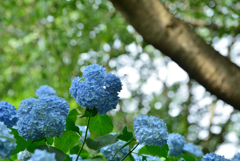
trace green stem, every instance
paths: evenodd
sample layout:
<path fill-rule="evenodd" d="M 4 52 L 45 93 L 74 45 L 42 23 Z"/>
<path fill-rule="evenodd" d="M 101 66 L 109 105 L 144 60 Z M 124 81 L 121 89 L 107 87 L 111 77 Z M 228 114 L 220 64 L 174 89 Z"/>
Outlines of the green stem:
<path fill-rule="evenodd" d="M 136 148 L 139 144 L 138 142 L 137 144 L 128 154 L 123 157 L 120 161 L 124 161 L 125 158 L 127 158 L 127 156 L 131 154 Z"/>
<path fill-rule="evenodd" d="M 88 119 L 87 128 L 85 133 L 85 137 L 83 141 L 82 146 L 79 152 L 78 153 L 76 160 L 77 161 L 80 155 L 86 141 L 87 133 L 89 126 L 90 120 L 90 116 Z"/>

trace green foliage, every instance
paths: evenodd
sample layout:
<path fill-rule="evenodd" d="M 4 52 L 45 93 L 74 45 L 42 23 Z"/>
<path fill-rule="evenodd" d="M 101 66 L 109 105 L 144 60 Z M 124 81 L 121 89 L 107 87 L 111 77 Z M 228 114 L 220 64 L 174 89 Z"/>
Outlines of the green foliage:
<path fill-rule="evenodd" d="M 91 118 L 89 126 L 89 130 L 94 132 L 102 136 L 111 132 L 112 132 L 113 128 L 113 124 L 110 117 L 109 116 L 105 114 L 106 115 L 98 115 L 100 114 L 96 115 L 96 116 Z"/>
<path fill-rule="evenodd" d="M 132 132 L 128 132 L 127 129 L 126 125 L 122 131 L 122 132 L 118 137 L 118 139 L 122 140 L 127 142 L 133 139 L 133 133 Z"/>
<path fill-rule="evenodd" d="M 60 150 L 56 148 L 51 146 L 41 145 L 39 146 L 35 149 L 46 150 L 51 153 L 55 153 L 55 157 L 57 161 L 65 161 L 66 159 L 66 155 Z"/>
<path fill-rule="evenodd" d="M 160 158 L 162 157 L 167 158 L 168 154 L 168 145 L 166 144 L 161 147 L 156 146 L 152 145 L 153 146 L 147 146 L 147 145 L 142 148 L 139 150 L 138 155 L 147 154 L 160 157 Z"/>
<path fill-rule="evenodd" d="M 75 146 L 75 144 L 79 141 L 80 137 L 77 133 L 73 131 L 67 130 L 68 131 L 64 131 L 61 137 L 57 138 L 59 137 L 55 137 L 55 141 L 54 143 L 55 147 L 59 148 L 61 150 L 66 153 L 68 151 Z"/>
<path fill-rule="evenodd" d="M 106 135 L 97 137 L 94 139 L 89 138 L 86 140 L 87 146 L 91 149 L 95 150 L 99 150 L 101 148 L 110 144 L 113 144 L 117 142 L 118 141 L 117 137 L 118 139 L 119 134 L 113 135 L 110 134 Z"/>

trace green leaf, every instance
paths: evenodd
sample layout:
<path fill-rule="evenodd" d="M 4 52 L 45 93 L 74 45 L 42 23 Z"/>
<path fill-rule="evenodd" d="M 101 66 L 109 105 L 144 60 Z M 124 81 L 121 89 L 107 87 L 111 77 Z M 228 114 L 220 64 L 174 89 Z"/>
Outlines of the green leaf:
<path fill-rule="evenodd" d="M 131 140 L 133 137 L 133 133 L 132 132 L 128 132 L 127 129 L 126 125 L 122 131 L 123 132 L 119 135 L 118 139 L 125 141 L 127 141 L 127 142 Z"/>
<path fill-rule="evenodd" d="M 78 154 L 79 151 L 81 147 L 79 146 L 81 145 L 77 145 L 75 146 L 70 150 L 70 154 Z M 80 155 L 82 159 L 86 159 L 89 155 L 89 152 L 84 149 L 83 148 Z"/>
<path fill-rule="evenodd" d="M 91 149 L 96 150 L 100 149 L 101 148 L 110 144 L 113 144 L 117 142 L 118 141 L 117 136 L 118 138 L 119 134 L 115 135 L 107 134 L 109 135 L 100 136 L 94 139 L 88 138 L 86 141 L 87 146 Z"/>
<path fill-rule="evenodd" d="M 66 157 L 66 155 L 60 150 L 52 146 L 42 145 L 39 146 L 35 148 L 37 149 L 46 150 L 51 153 L 55 153 L 55 159 L 58 161 L 65 161 Z"/>
<path fill-rule="evenodd" d="M 147 145 L 140 149 L 138 153 L 138 155 L 144 154 L 158 156 L 158 157 L 162 157 L 167 158 L 168 152 L 169 148 L 168 150 L 168 145 L 166 144 L 161 147 L 156 146 L 152 145 L 153 146 L 147 146 Z"/>
<path fill-rule="evenodd" d="M 29 145 L 30 145 L 32 141 L 30 140 L 26 141 L 23 137 L 19 136 L 17 129 L 13 129 L 12 127 L 11 132 L 12 135 L 13 133 L 15 140 L 16 138 L 16 145 L 17 143 L 16 149 L 14 149 L 11 155 L 14 155 L 21 151 L 25 150 L 28 146 Z"/>
<path fill-rule="evenodd" d="M 79 118 L 88 117 L 93 117 L 97 115 L 98 114 L 98 110 L 95 108 L 91 109 L 87 108 L 86 107 L 84 115 Z"/>
<path fill-rule="evenodd" d="M 136 139 L 133 138 L 127 142 L 122 146 L 115 152 L 114 157 L 115 157 L 118 151 L 122 149 L 128 145 L 133 141 Z M 119 138 L 119 137 L 118 136 L 118 138 Z"/>
<path fill-rule="evenodd" d="M 151 155 L 158 155 L 156 156 L 167 158 L 168 152 L 169 149 L 167 144 L 163 145 L 162 147 L 154 146 L 155 145 L 150 146 L 146 146 L 147 150 L 153 154 Z"/>
<path fill-rule="evenodd" d="M 69 118 L 75 122 L 76 122 L 77 118 L 77 117 L 79 114 L 77 110 L 75 109 L 73 109 L 69 112 L 68 117 Z"/>
<path fill-rule="evenodd" d="M 53 143 L 53 138 L 46 138 L 47 142 L 48 145 L 52 145 Z"/>
<path fill-rule="evenodd" d="M 79 133 L 79 129 L 75 124 L 75 123 L 71 118 L 67 118 L 66 121 L 66 130 L 69 130 L 74 131 L 78 133 Z"/>
<path fill-rule="evenodd" d="M 142 156 L 142 161 L 147 161 L 147 157 L 146 156 Z"/>
<path fill-rule="evenodd" d="M 55 147 L 56 147 L 61 150 L 65 153 L 69 150 L 74 147 L 77 142 L 79 141 L 80 137 L 77 133 L 73 131 L 67 130 L 66 132 L 65 130 L 60 138 L 56 137 L 55 136 L 55 141 L 54 143 Z"/>
<path fill-rule="evenodd" d="M 64 161 L 72 161 L 72 160 L 69 155 L 65 154 L 66 158 L 66 160 Z"/>
<path fill-rule="evenodd" d="M 182 158 L 186 161 L 196 161 L 196 158 L 194 156 L 190 155 L 182 154 L 183 155 L 176 157 L 180 159 Z"/>
<path fill-rule="evenodd" d="M 27 148 L 28 151 L 32 153 L 33 153 L 36 148 L 37 147 L 41 145 L 45 145 L 45 140 L 40 140 L 42 141 L 33 141 Z"/>
<path fill-rule="evenodd" d="M 89 128 L 89 130 L 94 132 L 102 136 L 109 133 L 113 130 L 113 124 L 109 116 L 105 114 L 106 115 L 96 115 L 95 117 L 91 118 Z"/>

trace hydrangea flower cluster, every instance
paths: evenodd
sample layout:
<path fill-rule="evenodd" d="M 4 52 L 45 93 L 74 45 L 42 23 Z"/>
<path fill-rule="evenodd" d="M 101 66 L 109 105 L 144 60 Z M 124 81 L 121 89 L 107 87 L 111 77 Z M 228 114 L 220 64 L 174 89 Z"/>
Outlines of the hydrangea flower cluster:
<path fill-rule="evenodd" d="M 80 131 L 82 131 L 82 135 L 81 136 L 82 136 L 82 138 L 80 138 L 80 141 L 83 142 L 84 137 L 85 138 L 85 132 L 86 132 L 87 126 L 79 126 L 77 125 Z M 87 132 L 87 137 L 86 138 L 89 138 L 90 137 L 90 131 L 88 130 L 88 132 Z M 83 138 L 83 139 L 82 138 Z"/>
<path fill-rule="evenodd" d="M 158 157 L 146 155 L 147 158 L 145 159 L 148 161 L 160 161 L 162 160 Z M 138 156 L 140 157 L 135 158 L 135 161 L 142 161 L 142 156 Z"/>
<path fill-rule="evenodd" d="M 136 139 L 140 144 L 149 145 L 155 145 L 160 147 L 167 143 L 168 136 L 167 127 L 165 123 L 160 119 L 153 116 L 147 117 L 149 116 L 145 116 L 141 115 L 140 116 L 134 119 L 134 128 Z"/>
<path fill-rule="evenodd" d="M 228 161 L 228 159 L 225 159 L 224 156 L 221 156 L 214 153 L 207 153 L 207 154 L 203 156 L 202 161 Z"/>
<path fill-rule="evenodd" d="M 8 102 L 1 101 L 0 104 L 0 121 L 3 122 L 4 122 L 4 123 L 8 128 L 12 128 L 15 124 L 16 126 L 17 120 L 18 122 L 18 117 L 16 108 Z"/>
<path fill-rule="evenodd" d="M 116 75 L 110 73 L 108 74 L 106 73 L 106 69 L 101 66 L 97 64 L 93 64 L 86 67 L 83 73 L 83 78 L 78 77 L 73 80 L 70 89 L 70 93 L 72 97 L 74 97 L 79 105 L 85 108 L 91 108 L 89 109 L 97 108 L 99 114 L 103 115 L 112 109 L 115 109 L 119 100 L 118 94 L 121 90 L 122 88 L 122 84 L 119 78 L 115 76 Z"/>
<path fill-rule="evenodd" d="M 109 161 L 120 161 L 120 159 L 124 157 L 129 151 L 129 146 L 127 146 L 123 148 L 119 151 L 118 152 L 114 158 L 114 156 L 117 150 L 121 147 L 127 142 L 120 140 L 115 143 L 104 147 L 100 149 L 100 152 L 103 153 L 104 157 Z"/>
<path fill-rule="evenodd" d="M 46 138 L 48 137 L 52 137 L 56 136 L 60 137 L 65 129 L 66 119 L 69 112 L 69 106 L 68 102 L 64 99 L 56 96 L 50 96 L 46 97 L 40 97 L 39 99 L 31 98 L 26 99 L 22 101 L 19 107 L 18 113 L 19 115 L 19 120 L 17 123 L 18 131 L 20 136 L 23 136 L 25 140 L 36 140 L 40 138 L 41 136 Z"/>
<path fill-rule="evenodd" d="M 182 135 L 173 133 L 168 135 L 168 140 L 167 142 L 169 149 L 168 155 L 173 156 L 178 156 L 182 154 L 184 145 L 186 143 L 185 139 Z"/>
<path fill-rule="evenodd" d="M 41 87 L 36 90 L 36 95 L 38 98 L 42 97 L 51 96 L 56 96 L 56 91 L 51 87 L 47 85 L 42 85 Z"/>
<path fill-rule="evenodd" d="M 203 152 L 199 149 L 199 147 L 193 144 L 189 143 L 184 145 L 183 150 L 191 153 L 195 155 L 195 156 L 199 156 L 199 157 L 203 156 Z"/>
<path fill-rule="evenodd" d="M 31 154 L 31 153 L 25 149 L 26 150 L 22 151 L 17 154 L 17 158 L 21 161 L 28 161 L 29 158 L 30 160 Z"/>
<path fill-rule="evenodd" d="M 11 130 L 7 128 L 7 126 L 2 122 L 0 122 L 0 160 L 9 159 L 10 159 L 12 151 L 16 148 L 16 140 L 15 140 L 13 135 L 9 133 L 11 132 Z"/>
<path fill-rule="evenodd" d="M 71 157 L 72 161 L 76 161 L 77 155 L 75 154 L 71 154 L 73 155 L 68 155 Z M 79 155 L 79 157 L 77 161 L 84 161 L 86 160 L 82 159 Z"/>
<path fill-rule="evenodd" d="M 36 149 L 29 160 L 27 161 L 56 161 L 55 157 L 55 153 L 50 153 L 45 150 L 42 150 Z"/>
<path fill-rule="evenodd" d="M 236 153 L 232 159 L 232 161 L 239 161 L 240 159 L 240 153 L 237 153 L 237 155 Z"/>

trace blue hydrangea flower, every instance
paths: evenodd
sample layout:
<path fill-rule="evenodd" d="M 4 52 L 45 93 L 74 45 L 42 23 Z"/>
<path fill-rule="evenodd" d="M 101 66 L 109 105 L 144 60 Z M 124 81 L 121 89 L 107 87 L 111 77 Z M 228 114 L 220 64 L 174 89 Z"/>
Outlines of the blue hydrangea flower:
<path fill-rule="evenodd" d="M 160 161 L 162 160 L 158 157 L 147 155 L 145 156 L 147 157 L 146 160 L 149 161 Z M 134 157 L 135 161 L 142 161 L 142 156 L 139 156 L 135 158 Z"/>
<path fill-rule="evenodd" d="M 14 139 L 14 135 L 9 133 L 11 132 L 11 130 L 7 128 L 7 126 L 2 122 L 0 122 L 0 160 L 9 159 L 11 158 L 11 154 L 16 147 L 16 140 Z"/>
<path fill-rule="evenodd" d="M 236 153 L 232 159 L 232 161 L 240 161 L 240 153 L 237 153 L 237 155 Z"/>
<path fill-rule="evenodd" d="M 70 89 L 70 93 L 72 97 L 76 99 L 77 103 L 84 108 L 88 108 L 90 109 L 97 108 L 99 114 L 103 115 L 107 113 L 109 111 L 116 108 L 117 104 L 119 100 L 118 94 L 122 88 L 122 84 L 119 78 L 112 74 L 107 74 L 105 68 L 99 65 L 95 64 L 88 66 L 84 69 L 83 75 L 84 81 L 80 78 L 78 77 L 73 80 Z"/>
<path fill-rule="evenodd" d="M 202 161 L 228 161 L 228 159 L 225 159 L 224 156 L 221 156 L 214 153 L 207 153 L 207 154 L 203 156 Z"/>
<path fill-rule="evenodd" d="M 17 158 L 21 161 L 28 161 L 26 160 L 30 159 L 31 155 L 31 153 L 25 149 L 26 150 L 22 151 L 17 154 Z"/>
<path fill-rule="evenodd" d="M 56 161 L 55 157 L 55 153 L 50 153 L 45 150 L 42 150 L 36 149 L 29 160 L 27 161 Z"/>
<path fill-rule="evenodd" d="M 144 115 L 140 115 L 140 116 L 134 119 L 134 128 L 136 139 L 140 144 L 149 145 L 153 145 L 160 146 L 160 147 L 167 143 L 168 133 L 166 124 L 160 119 L 153 116 L 148 117 L 147 115 L 143 116 Z"/>
<path fill-rule="evenodd" d="M 15 124 L 16 126 L 17 120 L 18 122 L 18 117 L 16 108 L 8 102 L 1 101 L 0 104 L 0 121 L 3 122 L 4 122 L 4 123 L 8 128 L 12 128 Z"/>
<path fill-rule="evenodd" d="M 113 74 L 109 73 L 110 74 L 106 74 L 104 77 L 104 86 L 105 86 L 107 91 L 110 93 L 116 93 L 121 91 L 122 89 L 122 84 L 119 78 Z"/>
<path fill-rule="evenodd" d="M 77 155 L 75 154 L 70 154 L 72 155 L 68 155 L 72 158 L 72 161 L 76 161 Z M 84 161 L 86 160 L 82 159 L 79 155 L 79 157 L 77 161 Z"/>
<path fill-rule="evenodd" d="M 103 153 L 104 157 L 109 161 L 120 161 L 127 153 L 128 155 L 129 150 L 129 146 L 124 147 L 124 148 L 119 151 L 118 152 L 114 158 L 114 156 L 117 150 L 121 147 L 127 142 L 120 140 L 115 143 L 104 147 L 100 149 L 100 152 Z"/>
<path fill-rule="evenodd" d="M 200 157 L 203 156 L 203 152 L 199 149 L 199 147 L 193 144 L 189 143 L 188 144 L 184 144 L 183 150 L 191 153 L 195 155 L 196 156 Z"/>
<path fill-rule="evenodd" d="M 82 138 L 80 138 L 80 141 L 83 142 L 84 137 L 85 138 L 85 132 L 86 132 L 87 126 L 79 126 L 77 125 L 80 131 L 82 131 Z M 88 128 L 87 137 L 86 138 L 90 138 L 90 132 Z M 82 139 L 83 138 L 83 139 Z"/>
<path fill-rule="evenodd" d="M 184 145 L 186 143 L 185 139 L 182 135 L 173 133 L 168 135 L 168 140 L 167 142 L 169 149 L 168 155 L 173 156 L 178 156 L 182 154 Z"/>
<path fill-rule="evenodd" d="M 56 94 L 55 90 L 51 87 L 47 85 L 42 85 L 41 87 L 36 90 L 36 96 L 40 98 L 41 97 L 52 96 L 56 96 Z"/>
<path fill-rule="evenodd" d="M 92 84 L 97 84 L 102 85 L 105 73 L 106 74 L 107 74 L 106 71 L 105 67 L 104 69 L 103 66 L 96 64 L 91 64 L 93 65 L 86 66 L 84 71 L 83 73 L 83 77 L 85 80 L 86 81 Z"/>
<path fill-rule="evenodd" d="M 60 137 L 65 129 L 66 119 L 69 112 L 69 105 L 65 99 L 55 96 L 50 96 L 46 97 L 40 97 L 39 99 L 31 98 L 23 100 L 20 105 L 19 108 L 18 112 L 19 116 L 19 120 L 17 123 L 19 135 L 24 137 L 25 140 L 36 140 L 40 138 L 41 136 L 46 138 L 48 137 L 52 137 L 56 136 Z"/>

